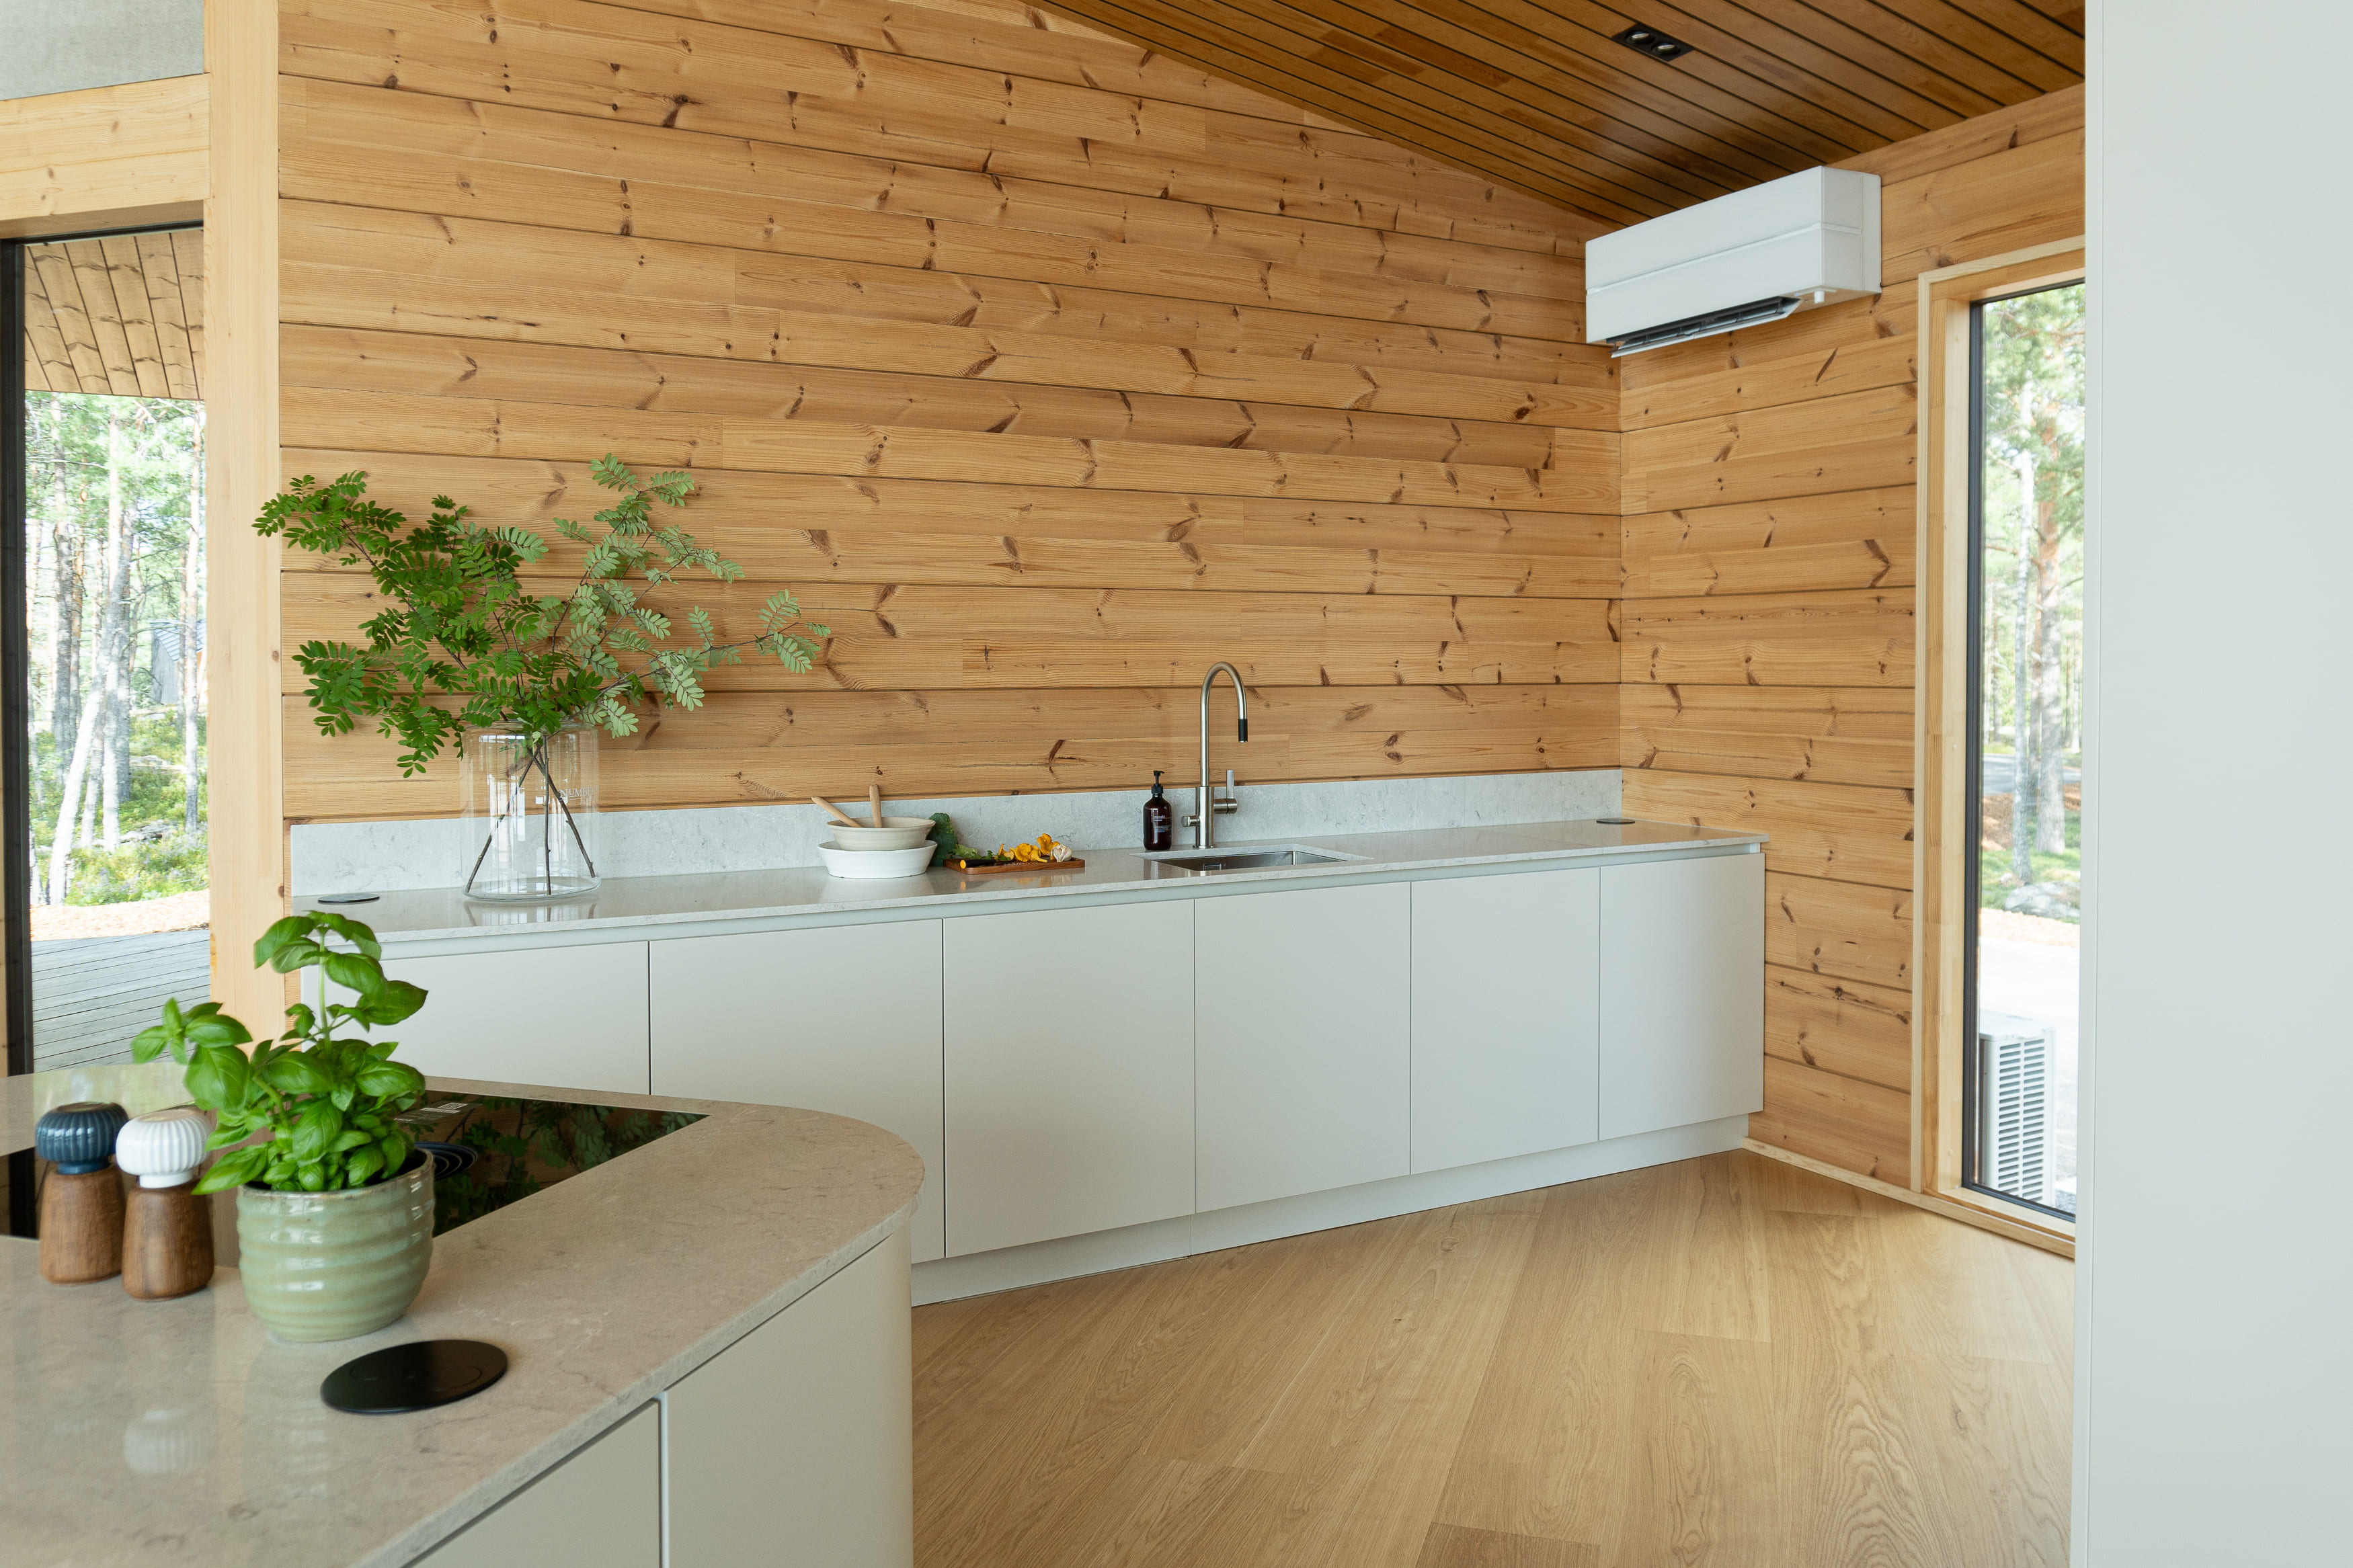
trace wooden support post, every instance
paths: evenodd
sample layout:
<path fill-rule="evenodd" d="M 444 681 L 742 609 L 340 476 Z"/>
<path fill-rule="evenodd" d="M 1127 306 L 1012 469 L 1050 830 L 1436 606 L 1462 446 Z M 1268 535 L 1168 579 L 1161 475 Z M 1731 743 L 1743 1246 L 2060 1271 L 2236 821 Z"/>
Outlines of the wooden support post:
<path fill-rule="evenodd" d="M 275 5 L 247 2 L 206 6 L 206 60 L 211 89 L 210 176 L 206 216 L 209 770 L 214 996 L 261 1035 L 274 1033 L 287 996 L 279 977 L 251 967 L 251 942 L 285 909 L 287 882 L 278 668 L 280 652 L 280 546 L 255 534 L 250 523 L 279 483 L 278 254 L 278 18 Z"/>

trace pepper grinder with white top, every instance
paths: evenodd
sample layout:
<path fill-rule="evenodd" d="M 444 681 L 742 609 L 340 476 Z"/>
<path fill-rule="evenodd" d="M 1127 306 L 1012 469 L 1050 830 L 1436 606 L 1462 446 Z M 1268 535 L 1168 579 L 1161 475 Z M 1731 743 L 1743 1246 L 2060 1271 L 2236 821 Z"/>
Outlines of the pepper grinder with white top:
<path fill-rule="evenodd" d="M 209 1198 L 194 1192 L 214 1123 L 210 1112 L 184 1107 L 141 1115 L 125 1122 L 116 1140 L 116 1163 L 122 1172 L 138 1177 L 138 1184 L 126 1196 L 121 1272 L 123 1289 L 136 1300 L 166 1300 L 205 1289 L 216 1270 Z"/>

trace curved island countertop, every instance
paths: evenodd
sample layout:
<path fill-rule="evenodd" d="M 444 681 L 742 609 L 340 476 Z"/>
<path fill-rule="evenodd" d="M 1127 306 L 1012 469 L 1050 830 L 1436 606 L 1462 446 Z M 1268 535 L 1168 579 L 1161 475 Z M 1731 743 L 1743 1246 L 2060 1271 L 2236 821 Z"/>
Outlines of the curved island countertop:
<path fill-rule="evenodd" d="M 58 1288 L 38 1277 L 36 1242 L 0 1239 L 0 1309 L 10 1329 L 0 1363 L 0 1534 L 10 1567 L 142 1568 L 149 1564 L 383 1568 L 414 1562 L 887 1239 L 911 1215 L 923 1171 L 916 1152 L 889 1132 L 847 1118 L 793 1109 L 435 1079 L 435 1089 L 702 1113 L 704 1119 L 437 1237 L 431 1272 L 411 1312 L 389 1328 L 360 1338 L 308 1346 L 272 1342 L 247 1309 L 234 1269 L 222 1269 L 210 1289 L 175 1301 L 134 1302 L 115 1281 Z M 320 1402 L 320 1381 L 336 1365 L 384 1345 L 432 1337 L 481 1339 L 507 1351 L 511 1370 L 485 1394 L 430 1412 L 377 1418 L 341 1414 Z M 27 1147 L 32 1119 L 67 1074 L 5 1079 L 5 1148 Z M 168 1081 L 132 1082 L 155 1069 L 119 1069 L 123 1100 L 174 1101 Z"/>

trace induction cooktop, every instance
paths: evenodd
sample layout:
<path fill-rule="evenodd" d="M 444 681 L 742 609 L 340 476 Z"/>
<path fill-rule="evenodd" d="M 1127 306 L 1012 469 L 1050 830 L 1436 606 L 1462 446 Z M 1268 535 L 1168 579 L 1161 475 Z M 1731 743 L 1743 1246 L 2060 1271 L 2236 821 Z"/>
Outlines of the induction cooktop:
<path fill-rule="evenodd" d="M 424 1151 L 435 1160 L 436 1235 L 447 1232 L 587 1170 L 626 1155 L 702 1119 L 700 1113 L 651 1111 L 581 1102 L 488 1096 L 433 1089 L 419 1106 L 401 1117 Z"/>

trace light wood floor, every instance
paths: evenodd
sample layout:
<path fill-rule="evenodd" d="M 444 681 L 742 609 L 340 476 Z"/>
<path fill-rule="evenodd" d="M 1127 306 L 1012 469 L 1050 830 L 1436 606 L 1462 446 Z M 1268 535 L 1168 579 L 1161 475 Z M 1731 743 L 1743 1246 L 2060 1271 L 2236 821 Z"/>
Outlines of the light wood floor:
<path fill-rule="evenodd" d="M 918 1563 L 924 1568 L 1108 1568 L 1343 1565 L 1348 1568 L 1985 1568 L 2065 1563 L 2073 1266 L 2063 1259 L 1744 1152 L 1070 1282 L 920 1309 L 916 1313 Z"/>

